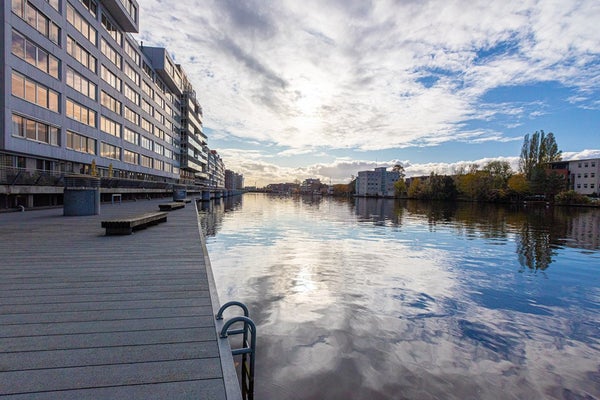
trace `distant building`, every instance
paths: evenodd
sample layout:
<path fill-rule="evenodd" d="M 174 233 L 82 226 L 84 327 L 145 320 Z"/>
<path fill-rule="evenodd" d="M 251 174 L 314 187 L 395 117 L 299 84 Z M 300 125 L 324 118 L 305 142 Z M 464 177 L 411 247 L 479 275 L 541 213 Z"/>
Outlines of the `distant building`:
<path fill-rule="evenodd" d="M 322 186 L 320 179 L 316 178 L 308 178 L 303 181 L 300 188 L 301 193 L 306 194 L 320 193 Z"/>
<path fill-rule="evenodd" d="M 400 178 L 400 173 L 396 171 L 387 171 L 385 167 L 379 167 L 381 168 L 376 168 L 372 171 L 359 171 L 356 183 L 356 196 L 365 197 L 395 197 L 395 189 L 394 185 Z"/>
<path fill-rule="evenodd" d="M 573 160 L 555 162 L 551 163 L 551 169 L 566 176 L 568 179 L 568 188 L 581 194 L 588 195 L 600 193 L 600 158 L 595 159 Z"/>
<path fill-rule="evenodd" d="M 207 171 L 208 179 L 206 183 L 209 187 L 217 188 L 221 188 L 225 187 L 225 167 L 223 162 L 221 158 L 216 150 L 210 150 L 208 153 L 208 169 Z"/>
<path fill-rule="evenodd" d="M 225 188 L 229 190 L 240 190 L 244 188 L 244 179 L 243 175 L 227 169 L 225 171 Z"/>
<path fill-rule="evenodd" d="M 276 184 L 271 184 L 267 185 L 266 189 L 271 192 L 275 193 L 288 194 L 296 193 L 300 191 L 300 184 L 296 183 L 278 183 Z"/>

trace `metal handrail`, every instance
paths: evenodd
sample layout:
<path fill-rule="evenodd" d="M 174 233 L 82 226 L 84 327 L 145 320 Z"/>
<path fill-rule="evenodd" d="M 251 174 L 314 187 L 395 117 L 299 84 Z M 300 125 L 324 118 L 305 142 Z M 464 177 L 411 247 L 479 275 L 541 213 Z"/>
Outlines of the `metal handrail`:
<path fill-rule="evenodd" d="M 242 385 L 242 394 L 245 399 L 253 400 L 254 390 L 254 376 L 255 362 L 256 340 L 256 326 L 253 321 L 249 318 L 249 314 L 247 306 L 240 302 L 232 301 L 225 304 L 221 307 L 216 315 L 216 320 L 222 320 L 224 311 L 228 308 L 234 306 L 240 307 L 244 311 L 244 316 L 239 316 L 229 319 L 223 326 L 220 333 L 220 338 L 224 339 L 231 335 L 243 334 L 242 347 L 231 350 L 233 356 L 242 355 L 241 371 Z M 243 327 L 239 329 L 230 329 L 231 325 L 243 322 Z M 247 341 L 250 335 L 250 342 Z M 249 365 L 247 358 L 249 356 Z"/>

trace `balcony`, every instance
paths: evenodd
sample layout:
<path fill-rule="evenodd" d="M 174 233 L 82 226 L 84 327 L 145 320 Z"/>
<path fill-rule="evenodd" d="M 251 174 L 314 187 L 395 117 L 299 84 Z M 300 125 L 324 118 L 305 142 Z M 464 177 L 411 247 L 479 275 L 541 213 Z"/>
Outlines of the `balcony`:
<path fill-rule="evenodd" d="M 119 25 L 125 32 L 139 33 L 138 18 L 138 12 L 139 8 L 136 0 L 104 0 L 102 3 Z"/>
<path fill-rule="evenodd" d="M 144 46 L 142 49 L 143 53 L 149 58 L 155 71 L 160 77 L 171 91 L 178 96 L 182 96 L 182 80 L 180 72 L 178 70 L 168 54 L 165 48 L 149 47 Z"/>

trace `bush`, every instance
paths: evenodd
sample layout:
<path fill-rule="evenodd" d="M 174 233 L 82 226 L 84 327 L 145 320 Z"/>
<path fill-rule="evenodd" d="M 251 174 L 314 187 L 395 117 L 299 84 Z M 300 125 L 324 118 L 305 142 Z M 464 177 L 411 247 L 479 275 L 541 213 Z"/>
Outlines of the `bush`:
<path fill-rule="evenodd" d="M 555 196 L 555 203 L 563 205 L 575 205 L 577 204 L 582 205 L 589 204 L 591 201 L 587 196 L 576 192 L 574 190 L 565 191 L 560 193 Z"/>

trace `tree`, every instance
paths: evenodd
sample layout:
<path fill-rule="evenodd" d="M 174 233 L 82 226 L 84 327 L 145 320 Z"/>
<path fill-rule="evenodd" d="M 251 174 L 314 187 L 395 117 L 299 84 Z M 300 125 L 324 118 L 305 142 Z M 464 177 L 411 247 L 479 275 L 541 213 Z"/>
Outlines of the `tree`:
<path fill-rule="evenodd" d="M 405 175 L 405 170 L 402 164 L 400 163 L 399 163 L 395 165 L 394 166 L 392 169 L 393 172 L 398 172 L 399 176 L 399 180 L 402 180 L 403 182 Z"/>
<path fill-rule="evenodd" d="M 396 196 L 400 196 L 404 193 L 406 192 L 406 184 L 403 178 L 401 178 L 395 182 L 394 185 Z"/>
<path fill-rule="evenodd" d="M 524 174 L 515 174 L 510 177 L 507 182 L 508 188 L 519 196 L 526 195 L 529 191 L 529 184 Z"/>
<path fill-rule="evenodd" d="M 509 163 L 505 161 L 490 161 L 483 167 L 483 171 L 489 174 L 493 178 L 495 188 L 498 189 L 504 188 L 508 180 L 512 175 L 512 170 Z"/>
<path fill-rule="evenodd" d="M 560 161 L 562 152 L 559 150 L 553 133 L 546 134 L 542 129 L 540 132 L 536 131 L 531 137 L 527 133 L 524 137 L 519 163 L 520 172 L 524 174 L 527 180 L 531 180 L 536 168 L 544 168 L 545 165 L 551 162 Z"/>
<path fill-rule="evenodd" d="M 424 186 L 420 179 L 421 178 L 414 178 L 411 182 L 408 188 L 407 194 L 409 198 L 420 198 L 422 194 L 424 191 Z"/>

